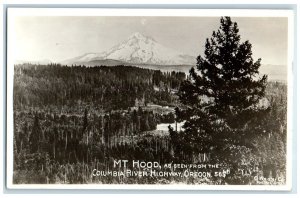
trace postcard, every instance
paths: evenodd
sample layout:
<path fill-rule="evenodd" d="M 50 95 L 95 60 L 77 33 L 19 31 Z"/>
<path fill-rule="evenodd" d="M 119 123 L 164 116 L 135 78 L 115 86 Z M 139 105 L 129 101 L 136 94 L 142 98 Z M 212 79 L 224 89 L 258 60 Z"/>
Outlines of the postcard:
<path fill-rule="evenodd" d="M 292 86 L 293 42 L 293 12 L 285 10 L 254 10 L 156 9 L 21 8 L 8 8 L 7 20 L 7 187 L 14 189 L 175 189 L 208 190 L 290 190 L 291 186 Z"/>

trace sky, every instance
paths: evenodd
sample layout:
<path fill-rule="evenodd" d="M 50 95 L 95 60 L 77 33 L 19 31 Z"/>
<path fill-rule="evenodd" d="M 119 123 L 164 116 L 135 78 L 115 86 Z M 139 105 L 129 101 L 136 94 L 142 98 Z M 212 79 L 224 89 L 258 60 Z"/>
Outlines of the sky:
<path fill-rule="evenodd" d="M 102 16 L 47 16 L 24 16 L 15 18 L 13 30 L 15 34 L 15 41 L 14 52 L 17 60 L 35 61 L 47 59 L 57 62 L 92 52 L 98 53 L 106 50 L 128 38 L 133 33 L 138 32 L 151 37 L 161 44 L 178 51 L 192 56 L 203 55 L 205 40 L 212 35 L 213 30 L 217 30 L 220 24 L 220 17 L 122 17 L 112 16 L 108 17 Z M 281 65 L 287 65 L 288 31 L 288 23 L 287 18 L 273 17 L 234 17 L 231 19 L 237 23 L 240 30 L 241 41 L 249 40 L 252 45 L 253 55 L 254 59 L 262 58 L 262 64 Z"/>

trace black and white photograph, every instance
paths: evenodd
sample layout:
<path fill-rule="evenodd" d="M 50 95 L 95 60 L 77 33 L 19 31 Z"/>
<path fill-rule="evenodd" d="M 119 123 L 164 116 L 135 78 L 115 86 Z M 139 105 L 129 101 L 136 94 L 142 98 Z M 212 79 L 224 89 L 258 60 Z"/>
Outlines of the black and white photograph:
<path fill-rule="evenodd" d="M 262 189 L 289 189 L 291 181 L 290 134 L 289 112 L 290 106 L 292 55 L 292 12 L 279 10 L 267 11 L 182 10 L 150 9 L 146 10 L 86 9 L 65 9 L 13 8 L 8 11 L 8 112 L 7 151 L 8 159 L 7 180 L 12 188 L 48 188 L 90 188 L 109 188 L 146 187 L 197 189 L 244 189 L 248 187 Z"/>

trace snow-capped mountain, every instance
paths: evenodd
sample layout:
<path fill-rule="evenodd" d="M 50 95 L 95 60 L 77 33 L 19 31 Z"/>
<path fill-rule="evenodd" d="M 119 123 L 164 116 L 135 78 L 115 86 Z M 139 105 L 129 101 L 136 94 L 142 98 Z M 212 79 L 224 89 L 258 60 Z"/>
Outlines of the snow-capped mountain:
<path fill-rule="evenodd" d="M 188 55 L 183 54 L 173 49 L 164 46 L 154 40 L 153 38 L 145 36 L 140 33 L 135 33 L 124 41 L 108 50 L 101 53 L 90 53 L 61 62 L 64 64 L 78 64 L 95 65 L 96 62 L 101 63 L 105 60 L 108 64 L 118 63 L 122 64 L 126 63 L 135 64 L 163 65 L 194 65 L 196 61 L 195 57 Z"/>

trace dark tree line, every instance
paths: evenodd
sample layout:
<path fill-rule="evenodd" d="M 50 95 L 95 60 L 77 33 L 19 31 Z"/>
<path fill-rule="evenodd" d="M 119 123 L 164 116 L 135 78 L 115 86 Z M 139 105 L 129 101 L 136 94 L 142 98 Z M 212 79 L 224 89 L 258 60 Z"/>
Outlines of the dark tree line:
<path fill-rule="evenodd" d="M 14 86 L 14 106 L 21 109 L 23 106 L 40 107 L 50 106 L 52 105 L 57 107 L 66 106 L 73 108 L 77 106 L 89 105 L 99 109 L 110 110 L 125 109 L 134 106 L 135 99 L 145 98 L 146 104 L 150 102 L 160 104 L 171 104 L 175 100 L 171 93 L 172 90 L 178 90 L 180 84 L 185 78 L 185 74 L 180 72 L 174 72 L 164 73 L 157 71 L 128 66 L 121 66 L 107 67 L 105 66 L 88 68 L 79 66 L 73 67 L 54 65 L 43 66 L 41 65 L 25 65 L 19 65 L 15 66 Z"/>
<path fill-rule="evenodd" d="M 82 183 L 86 182 L 85 176 L 90 177 L 91 172 L 87 171 L 89 166 L 93 166 L 95 160 L 104 171 L 113 169 L 111 159 L 146 160 L 159 161 L 163 163 L 171 159 L 169 137 L 141 137 L 143 131 L 154 130 L 162 116 L 155 115 L 150 111 L 143 111 L 140 107 L 138 110 L 128 111 L 116 111 L 100 115 L 92 114 L 86 109 L 82 116 L 58 114 L 53 113 L 49 114 L 42 111 L 38 112 L 14 112 L 15 131 L 14 138 L 14 169 L 18 174 L 13 178 L 16 183 L 30 182 L 37 183 L 55 183 L 58 177 L 62 181 L 66 182 L 66 178 L 71 183 Z M 73 174 L 75 169 L 84 167 L 87 169 L 79 171 Z M 25 175 L 24 179 L 18 175 Z M 61 166 L 66 168 L 61 170 Z"/>
<path fill-rule="evenodd" d="M 100 166 L 111 167 L 107 162 L 114 158 L 161 160 L 167 160 L 171 158 L 170 151 L 169 137 L 145 137 L 143 132 L 155 130 L 158 123 L 174 121 L 174 115 L 155 114 L 149 107 L 147 111 L 140 108 L 148 103 L 171 105 L 178 99 L 173 95 L 175 91 L 179 89 L 180 84 L 185 78 L 185 74 L 177 72 L 164 73 L 157 71 L 126 66 L 107 67 L 103 66 L 90 68 L 82 66 L 70 67 L 52 64 L 46 66 L 25 64 L 15 66 L 14 91 L 14 170 L 25 174 L 29 178 L 27 182 L 31 182 L 30 175 L 34 177 L 33 182 L 55 182 L 56 177 L 66 180 L 65 171 L 61 170 L 56 171 L 55 168 L 63 166 L 74 168 L 88 168 L 83 164 L 90 164 L 95 161 L 101 161 Z M 70 182 L 85 182 L 85 175 L 70 176 Z M 14 180 L 19 183 L 18 176 Z"/>
<path fill-rule="evenodd" d="M 19 112 L 14 114 L 15 124 L 15 147 L 16 153 L 26 152 L 29 153 L 40 153 L 44 152 L 48 153 L 51 158 L 57 161 L 62 161 L 66 160 L 75 162 L 80 161 L 87 161 L 93 158 L 92 149 L 97 153 L 102 152 L 104 148 L 110 148 L 122 145 L 135 145 L 138 140 L 135 136 L 140 136 L 145 131 L 155 130 L 157 125 L 162 116 L 154 115 L 153 112 L 143 111 L 140 107 L 139 110 L 114 112 L 108 113 L 104 115 L 89 114 L 86 109 L 83 116 L 71 116 L 51 114 L 47 114 L 43 112 Z M 101 147 L 100 151 L 96 150 Z"/>

